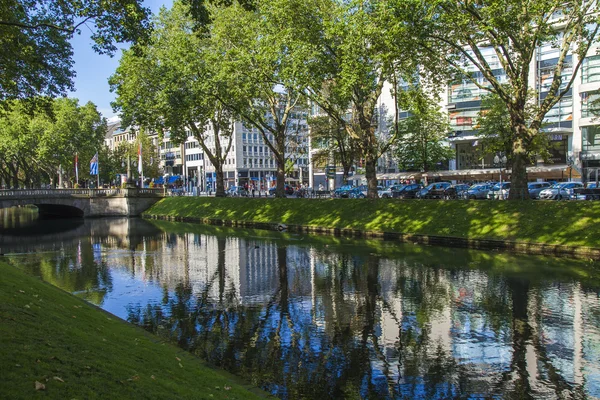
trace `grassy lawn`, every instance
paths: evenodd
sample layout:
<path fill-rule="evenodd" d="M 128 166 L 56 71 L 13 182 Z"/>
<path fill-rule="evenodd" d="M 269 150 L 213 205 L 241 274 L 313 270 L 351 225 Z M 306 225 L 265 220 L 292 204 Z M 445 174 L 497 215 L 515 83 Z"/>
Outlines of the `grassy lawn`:
<path fill-rule="evenodd" d="M 455 201 L 382 199 L 375 201 L 360 199 L 266 199 L 175 197 L 162 199 L 144 214 L 151 215 L 268 223 L 280 223 L 331 228 L 347 228 L 370 231 L 394 232 L 479 239 L 491 239 L 575 246 L 600 247 L 600 202 L 574 201 L 553 202 L 547 201 Z"/>
<path fill-rule="evenodd" d="M 92 399 L 96 398 L 131 399 L 242 399 L 261 398 L 265 394 L 255 389 L 249 390 L 224 372 L 209 368 L 198 359 L 172 345 L 162 342 L 157 338 L 104 312 L 65 292 L 4 263 L 0 263 L 0 374 L 0 399 L 32 399 L 39 398 L 62 399 Z"/>

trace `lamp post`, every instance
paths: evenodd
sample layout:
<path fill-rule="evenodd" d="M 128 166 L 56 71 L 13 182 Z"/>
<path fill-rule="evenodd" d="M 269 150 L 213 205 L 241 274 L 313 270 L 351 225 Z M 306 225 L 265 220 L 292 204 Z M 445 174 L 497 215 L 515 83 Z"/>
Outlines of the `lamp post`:
<path fill-rule="evenodd" d="M 500 153 L 497 153 L 494 158 L 494 164 L 499 167 L 500 175 L 500 186 L 499 190 L 498 199 L 503 195 L 502 188 L 503 188 L 502 171 L 503 167 L 505 166 L 507 162 L 507 158 L 504 154 Z"/>

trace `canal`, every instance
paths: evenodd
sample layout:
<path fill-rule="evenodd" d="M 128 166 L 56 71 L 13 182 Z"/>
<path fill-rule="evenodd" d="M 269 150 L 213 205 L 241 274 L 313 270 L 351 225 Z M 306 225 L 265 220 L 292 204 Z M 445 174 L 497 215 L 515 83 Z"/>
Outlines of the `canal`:
<path fill-rule="evenodd" d="M 600 398 L 600 266 L 597 262 L 425 246 L 382 241 L 302 235 L 137 219 L 39 220 L 34 208 L 0 210 L 0 247 L 7 261 L 130 322 L 140 326 L 282 398 L 520 398 Z"/>

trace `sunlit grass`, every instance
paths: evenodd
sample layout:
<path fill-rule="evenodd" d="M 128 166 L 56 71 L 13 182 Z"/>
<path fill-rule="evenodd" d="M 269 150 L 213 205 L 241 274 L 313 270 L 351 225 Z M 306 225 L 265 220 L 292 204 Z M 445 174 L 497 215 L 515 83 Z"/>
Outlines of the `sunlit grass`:
<path fill-rule="evenodd" d="M 29 399 L 38 398 L 61 399 L 90 399 L 94 398 L 113 399 L 156 399 L 261 398 L 243 387 L 227 374 L 210 368 L 192 355 L 108 314 L 57 288 L 28 275 L 7 264 L 0 263 L 0 373 L 0 399 Z"/>
<path fill-rule="evenodd" d="M 267 223 L 280 223 L 327 228 L 349 229 L 427 235 L 451 236 L 464 238 L 508 240 L 525 242 L 594 247 L 600 247 L 600 202 L 585 202 L 573 201 L 555 202 L 529 201 L 519 202 L 497 201 L 425 201 L 415 200 L 393 201 L 378 201 L 355 199 L 261 199 L 176 197 L 163 199 L 147 211 L 145 215 L 157 215 L 211 219 L 217 218 L 229 221 L 245 221 Z"/>

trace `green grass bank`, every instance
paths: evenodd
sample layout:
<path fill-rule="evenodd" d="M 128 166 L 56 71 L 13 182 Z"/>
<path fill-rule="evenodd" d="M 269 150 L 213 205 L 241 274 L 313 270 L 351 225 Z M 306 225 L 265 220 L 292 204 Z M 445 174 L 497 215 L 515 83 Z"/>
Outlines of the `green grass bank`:
<path fill-rule="evenodd" d="M 0 399 L 34 399 L 38 398 L 61 399 L 141 399 L 245 399 L 264 398 L 264 393 L 240 384 L 235 377 L 208 367 L 202 361 L 171 344 L 165 343 L 146 332 L 86 303 L 82 300 L 4 263 L 0 263 Z"/>
<path fill-rule="evenodd" d="M 223 221 L 262 224 L 282 223 L 288 225 L 369 232 L 383 232 L 475 240 L 487 240 L 600 249 L 600 202 L 572 201 L 555 202 L 531 201 L 518 202 L 500 201 L 454 201 L 381 199 L 376 201 L 361 199 L 269 199 L 173 197 L 161 200 L 143 214 L 148 217 L 163 217 L 177 219 L 193 219 L 206 222 Z"/>

